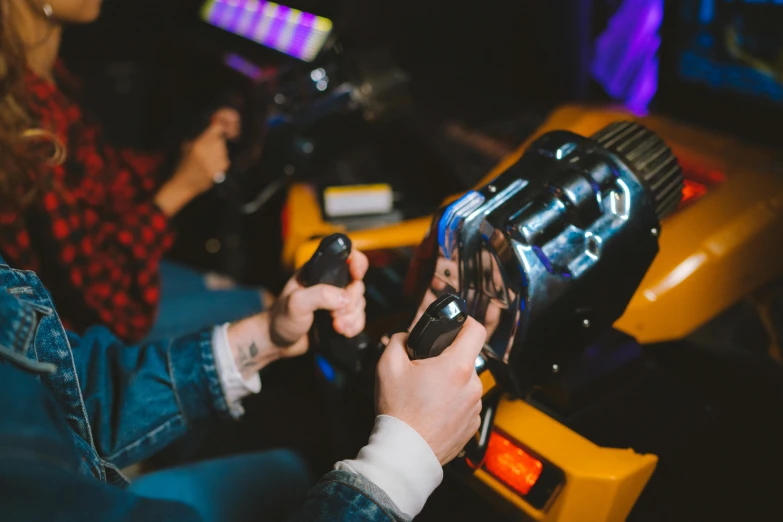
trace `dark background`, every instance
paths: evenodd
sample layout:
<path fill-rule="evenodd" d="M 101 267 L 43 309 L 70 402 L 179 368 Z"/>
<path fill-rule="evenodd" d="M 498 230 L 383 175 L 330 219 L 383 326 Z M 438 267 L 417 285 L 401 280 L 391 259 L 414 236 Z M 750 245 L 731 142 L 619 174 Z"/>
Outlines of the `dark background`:
<path fill-rule="evenodd" d="M 435 0 L 424 3 L 407 0 L 396 2 L 366 2 L 359 0 L 301 1 L 289 5 L 332 18 L 343 36 L 357 46 L 393 48 L 400 64 L 411 72 L 415 87 L 422 93 L 422 103 L 439 111 L 472 104 L 535 103 L 547 106 L 570 99 L 586 98 L 591 90 L 587 71 L 592 35 L 611 10 L 614 2 L 565 1 L 531 2 L 492 0 L 474 3 Z M 198 45 L 226 38 L 197 20 L 197 10 L 202 0 L 107 0 L 98 23 L 67 29 L 62 54 L 69 66 L 84 77 L 89 94 L 88 99 L 115 140 L 140 145 L 155 146 L 158 130 L 149 127 L 167 113 L 167 101 L 154 98 L 162 76 L 179 65 L 169 53 L 183 42 L 183 29 L 198 28 L 200 36 L 194 43 Z M 277 53 L 269 52 L 265 57 L 269 62 L 282 59 Z M 241 46 L 239 39 L 232 39 L 232 45 Z M 191 87 L 195 91 L 201 87 L 198 83 Z"/>

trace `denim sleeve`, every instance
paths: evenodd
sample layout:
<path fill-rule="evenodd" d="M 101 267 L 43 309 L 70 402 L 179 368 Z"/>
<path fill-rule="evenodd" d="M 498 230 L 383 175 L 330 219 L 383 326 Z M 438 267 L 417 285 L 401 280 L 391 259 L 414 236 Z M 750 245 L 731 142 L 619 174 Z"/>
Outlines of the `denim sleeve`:
<path fill-rule="evenodd" d="M 400 511 L 387 495 L 379 488 L 361 475 L 341 470 L 335 470 L 324 476 L 309 493 L 300 510 L 291 518 L 289 522 L 325 522 L 338 520 L 342 522 L 408 522 L 412 519 Z"/>
<path fill-rule="evenodd" d="M 190 428 L 199 423 L 220 418 L 230 418 L 229 408 L 222 391 L 216 369 L 211 341 L 212 329 L 207 329 L 181 338 L 137 346 L 126 346 L 104 327 L 95 327 L 88 330 L 82 338 L 69 333 L 76 369 L 95 445 L 101 458 L 121 468 L 149 457 L 180 437 Z"/>
<path fill-rule="evenodd" d="M 119 522 L 143 521 L 180 522 L 196 522 L 200 520 L 196 512 L 187 506 L 173 502 L 144 499 L 125 490 L 99 481 L 78 472 L 80 465 L 78 454 L 72 443 L 73 436 L 57 403 L 47 389 L 34 377 L 11 366 L 0 358 L 0 430 L 0 519 L 30 522 L 58 520 L 80 521 L 109 520 Z"/>

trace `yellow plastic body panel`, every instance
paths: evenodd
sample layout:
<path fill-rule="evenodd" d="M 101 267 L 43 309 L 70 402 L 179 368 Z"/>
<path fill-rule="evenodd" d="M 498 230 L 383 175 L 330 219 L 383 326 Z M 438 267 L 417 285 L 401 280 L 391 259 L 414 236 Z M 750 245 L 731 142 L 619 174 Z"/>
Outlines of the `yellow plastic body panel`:
<path fill-rule="evenodd" d="M 614 326 L 646 343 L 682 338 L 745 296 L 768 283 L 783 277 L 783 178 L 783 157 L 775 151 L 752 147 L 735 139 L 686 126 L 662 117 L 646 117 L 639 120 L 664 138 L 681 158 L 724 172 L 726 180 L 700 199 L 666 219 L 662 226 L 659 253 L 624 314 Z M 513 165 L 523 153 L 530 141 L 551 130 L 565 129 L 584 135 L 590 135 L 611 122 L 623 119 L 636 119 L 624 110 L 578 106 L 566 106 L 555 111 L 528 141 L 502 162 L 478 184 L 483 185 Z M 365 250 L 418 245 L 429 226 L 429 218 L 421 218 L 390 226 L 349 233 L 356 247 Z M 318 240 L 295 243 L 303 237 L 312 238 L 326 226 L 313 196 L 317 208 L 296 217 L 306 232 L 291 235 L 286 244 L 286 259 L 295 266 L 303 264 L 317 247 Z"/>
<path fill-rule="evenodd" d="M 283 246 L 282 259 L 284 266 L 292 268 L 301 266 L 309 258 L 305 258 L 303 262 L 295 262 L 299 250 L 312 238 L 326 236 L 330 234 L 343 231 L 343 229 L 326 223 L 322 218 L 322 213 L 318 198 L 312 187 L 306 184 L 293 184 L 289 190 L 287 198 L 284 218 L 286 231 Z M 317 247 L 317 243 L 310 254 L 314 252 Z"/>
<path fill-rule="evenodd" d="M 707 195 L 666 219 L 662 225 L 659 253 L 624 314 L 614 326 L 636 337 L 642 344 L 682 338 L 755 290 L 783 276 L 783 166 L 783 157 L 775 151 L 752 147 L 738 140 L 680 124 L 666 118 L 648 117 L 639 120 L 663 137 L 680 158 L 725 173 L 726 181 L 712 189 Z M 590 135 L 613 121 L 630 117 L 625 111 L 573 106 L 557 110 L 538 132 L 565 128 L 583 135 Z"/>
<path fill-rule="evenodd" d="M 630 449 L 601 448 L 525 402 L 517 400 L 502 400 L 496 415 L 495 426 L 533 451 L 543 456 L 566 473 L 564 485 L 544 510 L 536 510 L 516 494 L 483 470 L 475 471 L 475 477 L 510 504 L 503 510 L 525 514 L 514 518 L 541 521 L 578 522 L 613 522 L 625 520 L 653 472 L 658 460 L 656 456 L 639 454 Z"/>

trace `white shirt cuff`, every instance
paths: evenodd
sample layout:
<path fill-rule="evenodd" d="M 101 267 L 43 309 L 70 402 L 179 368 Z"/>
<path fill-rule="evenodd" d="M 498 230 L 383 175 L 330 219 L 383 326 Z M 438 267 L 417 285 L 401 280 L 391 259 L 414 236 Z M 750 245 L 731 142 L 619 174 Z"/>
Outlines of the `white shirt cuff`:
<path fill-rule="evenodd" d="M 443 476 L 443 471 L 437 458 L 428 444 L 414 429 L 399 419 L 386 415 L 376 417 L 375 425 L 367 446 L 361 449 L 356 459 L 338 462 L 334 468 L 360 474 L 383 490 L 401 511 L 412 517 L 417 516 L 423 508 L 428 498 L 441 483 Z"/>
<path fill-rule="evenodd" d="M 251 394 L 259 393 L 261 389 L 261 382 L 260 377 L 257 373 L 245 381 L 238 368 L 229 343 L 227 331 L 229 324 L 220 325 L 213 329 L 212 340 L 214 359 L 222 390 L 232 416 L 237 418 L 244 414 L 244 409 L 240 403 L 241 399 Z"/>

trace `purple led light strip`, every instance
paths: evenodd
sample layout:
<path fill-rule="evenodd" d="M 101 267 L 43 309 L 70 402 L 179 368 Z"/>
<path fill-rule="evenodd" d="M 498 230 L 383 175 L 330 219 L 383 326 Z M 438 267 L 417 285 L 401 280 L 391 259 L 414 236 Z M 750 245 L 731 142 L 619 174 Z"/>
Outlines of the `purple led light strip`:
<path fill-rule="evenodd" d="M 303 60 L 309 61 L 314 58 L 313 54 L 320 48 L 331 30 L 332 25 L 329 20 L 283 6 L 275 3 L 258 0 L 211 0 L 204 8 L 204 19 L 211 24 Z"/>
<path fill-rule="evenodd" d="M 661 42 L 658 32 L 663 18 L 663 0 L 625 0 L 609 22 L 607 29 L 597 38 L 591 70 L 594 77 L 612 97 L 623 102 L 629 109 L 639 114 L 644 114 L 657 89 L 658 79 L 658 65 L 657 52 Z"/>

